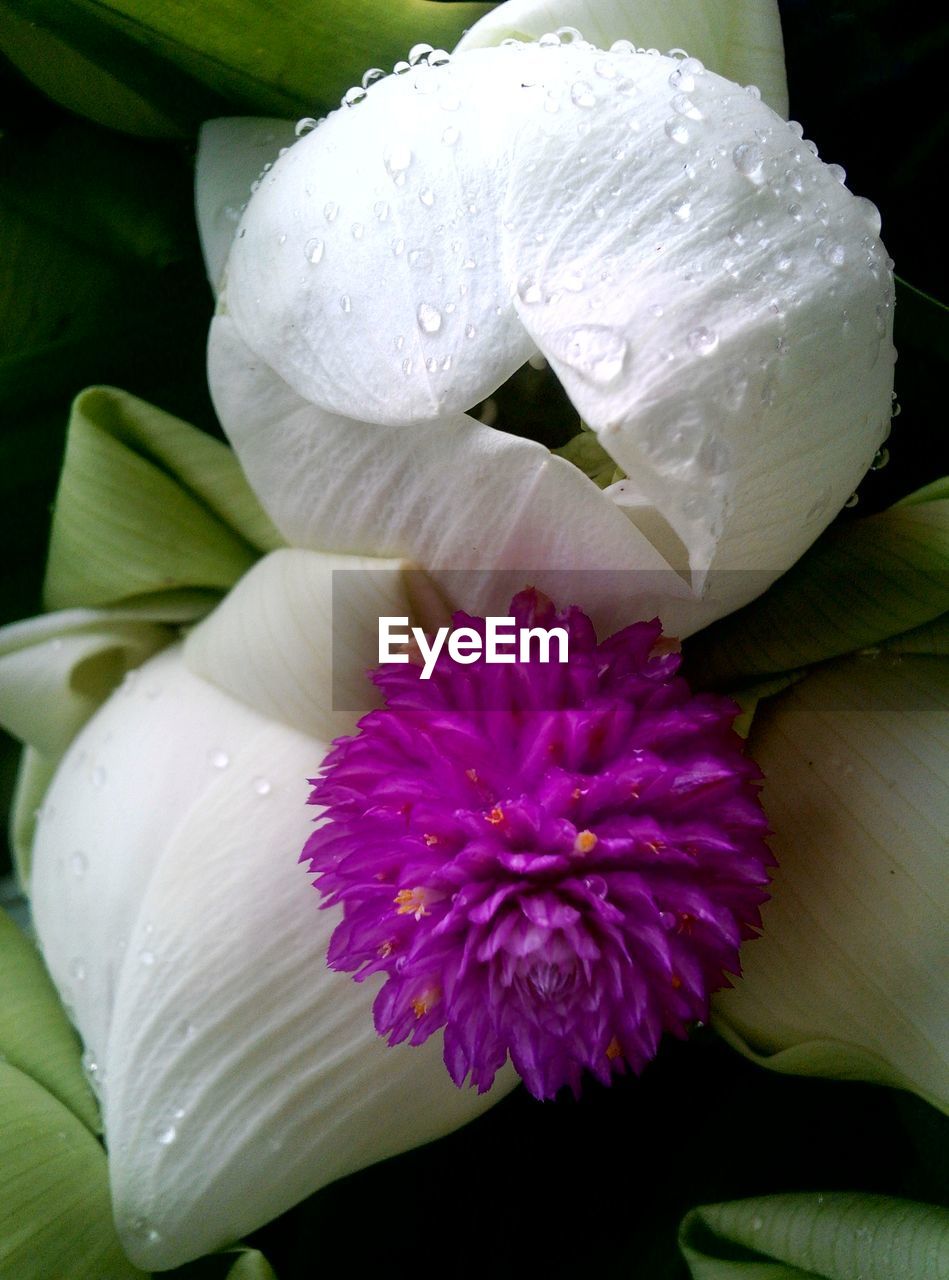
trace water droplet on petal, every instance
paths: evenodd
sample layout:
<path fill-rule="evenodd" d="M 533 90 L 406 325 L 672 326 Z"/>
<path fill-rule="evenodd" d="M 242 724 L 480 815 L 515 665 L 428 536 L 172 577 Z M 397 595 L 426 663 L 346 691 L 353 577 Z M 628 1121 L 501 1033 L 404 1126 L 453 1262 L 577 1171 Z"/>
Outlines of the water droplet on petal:
<path fill-rule="evenodd" d="M 75 957 L 70 962 L 68 971 L 70 976 L 75 980 L 80 982 L 84 981 L 87 975 L 87 966 L 83 958 Z"/>
<path fill-rule="evenodd" d="M 456 144 L 460 135 L 458 128 L 454 126 L 448 126 L 441 135 L 443 143 L 450 146 Z"/>
<path fill-rule="evenodd" d="M 703 118 L 702 113 L 692 100 L 684 93 L 679 93 L 674 96 L 672 100 L 673 109 L 679 114 L 689 119 L 697 121 Z"/>
<path fill-rule="evenodd" d="M 846 260 L 846 251 L 843 245 L 835 242 L 827 242 L 822 249 L 822 255 L 829 264 L 838 267 L 843 266 Z"/>
<path fill-rule="evenodd" d="M 890 459 L 889 449 L 884 445 L 875 454 L 870 466 L 870 470 L 874 471 L 878 471 L 884 468 L 888 463 Z"/>
<path fill-rule="evenodd" d="M 610 47 L 610 52 L 620 54 L 630 54 L 635 53 L 635 46 L 629 39 L 620 39 L 613 42 Z"/>
<path fill-rule="evenodd" d="M 866 222 L 874 236 L 878 236 L 880 232 L 882 223 L 879 211 L 874 203 L 865 197 L 856 197 L 855 202 L 856 206 Z"/>
<path fill-rule="evenodd" d="M 857 492 L 853 492 L 848 498 L 844 504 L 844 509 L 853 509 L 859 502 L 859 496 Z"/>
<path fill-rule="evenodd" d="M 412 153 L 409 147 L 403 144 L 395 144 L 386 148 L 383 158 L 386 169 L 394 179 L 404 173 L 409 167 L 412 161 Z"/>
<path fill-rule="evenodd" d="M 745 176 L 753 179 L 760 176 L 764 163 L 764 155 L 761 148 L 756 143 L 746 142 L 736 146 L 732 154 L 733 162 L 737 170 Z"/>
<path fill-rule="evenodd" d="M 175 1124 L 169 1124 L 163 1123 L 155 1127 L 154 1135 L 156 1140 L 160 1145 L 167 1146 L 171 1145 L 175 1140 L 177 1136 L 177 1130 Z"/>
<path fill-rule="evenodd" d="M 74 875 L 78 878 L 83 877 L 88 869 L 88 857 L 84 852 L 77 850 L 71 855 L 70 862 L 71 869 Z"/>
<path fill-rule="evenodd" d="M 691 216 L 691 202 L 685 199 L 680 198 L 669 205 L 669 212 L 678 220 L 684 222 L 688 221 Z"/>
<path fill-rule="evenodd" d="M 417 312 L 418 327 L 426 334 L 435 334 L 442 328 L 442 313 L 430 303 L 424 302 L 419 305 Z"/>
<path fill-rule="evenodd" d="M 788 206 L 787 212 L 792 219 L 799 222 L 802 220 L 802 209 L 801 204 L 793 203 Z"/>
<path fill-rule="evenodd" d="M 336 202 L 330 201 L 325 204 L 323 210 L 324 216 L 327 222 L 332 223 L 338 215 L 339 207 Z"/>
<path fill-rule="evenodd" d="M 431 188 L 425 186 L 419 193 L 419 199 L 422 204 L 427 207 L 431 207 L 434 203 L 435 197 L 434 193 Z"/>
<path fill-rule="evenodd" d="M 451 54 L 445 50 L 440 48 L 436 48 L 428 55 L 428 65 L 432 67 L 440 67 L 448 65 L 452 59 Z"/>
<path fill-rule="evenodd" d="M 624 336 L 608 326 L 591 325 L 577 327 L 551 336 L 550 344 L 551 352 L 583 377 L 599 386 L 605 386 L 615 381 L 623 370 L 628 354 L 628 344 Z"/>
<path fill-rule="evenodd" d="M 596 97 L 591 85 L 586 81 L 579 80 L 575 82 L 571 85 L 570 94 L 571 101 L 577 106 L 585 108 L 589 108 L 596 105 Z"/>
<path fill-rule="evenodd" d="M 410 66 L 415 66 L 427 60 L 429 55 L 435 51 L 431 45 L 424 43 L 418 43 L 411 48 L 408 54 L 408 61 Z"/>
<path fill-rule="evenodd" d="M 409 265 L 420 272 L 427 272 L 431 270 L 433 263 L 432 253 L 425 247 L 410 250 L 408 256 Z"/>
<path fill-rule="evenodd" d="M 548 32 L 540 36 L 537 42 L 538 46 L 542 48 L 548 48 L 559 47 L 561 43 L 560 37 L 557 33 Z"/>
<path fill-rule="evenodd" d="M 256 794 L 261 797 L 266 796 L 271 792 L 272 786 L 271 782 L 266 778 L 261 776 L 254 779 L 253 788 Z"/>
<path fill-rule="evenodd" d="M 597 75 L 604 79 L 611 80 L 615 78 L 617 74 L 617 69 L 613 60 L 607 57 L 601 57 L 594 63 L 594 70 Z"/>
<path fill-rule="evenodd" d="M 140 963 L 145 967 L 152 967 L 155 962 L 155 957 L 154 952 L 149 949 L 144 949 L 139 954 Z"/>
<path fill-rule="evenodd" d="M 827 173 L 831 176 L 838 182 L 843 185 L 846 181 L 846 171 L 840 164 L 827 164 L 826 169 Z"/>
<path fill-rule="evenodd" d="M 790 343 L 788 339 L 782 336 L 776 341 L 776 350 L 779 355 L 783 356 L 787 354 L 790 349 Z"/>
<path fill-rule="evenodd" d="M 680 119 L 669 119 L 665 125 L 665 132 L 670 139 L 680 145 L 684 145 L 688 143 L 690 136 L 689 131 Z"/>
<path fill-rule="evenodd" d="M 352 302 L 349 295 L 342 295 L 340 298 L 340 309 L 347 314 L 352 312 Z"/>
<path fill-rule="evenodd" d="M 230 762 L 230 758 L 227 752 L 221 749 L 214 749 L 208 753 L 208 762 L 216 769 L 222 770 L 227 768 Z"/>
<path fill-rule="evenodd" d="M 380 68 L 371 68 L 366 71 L 362 77 L 361 82 L 363 88 L 368 89 L 373 83 L 386 78 L 386 72 Z"/>
<path fill-rule="evenodd" d="M 316 128 L 318 123 L 316 119 L 311 117 L 303 117 L 297 121 L 294 130 L 296 137 L 301 138 Z"/>
<path fill-rule="evenodd" d="M 517 295 L 526 305 L 535 305 L 544 301 L 544 295 L 534 274 L 529 273 L 524 275 L 518 280 L 516 288 Z"/>
<path fill-rule="evenodd" d="M 361 85 L 352 87 L 346 91 L 341 100 L 341 105 L 345 107 L 353 107 L 363 102 L 367 96 L 366 88 Z"/>
<path fill-rule="evenodd" d="M 403 75 L 412 69 L 408 61 L 400 60 L 393 66 L 393 73 L 396 75 Z"/>
<path fill-rule="evenodd" d="M 357 222 L 352 224 L 351 231 L 353 239 L 358 240 L 362 239 L 364 232 L 364 227 L 362 223 Z"/>
<path fill-rule="evenodd" d="M 691 331 L 687 337 L 687 345 L 693 351 L 702 355 L 709 355 L 715 350 L 718 344 L 718 337 L 713 331 L 703 326 L 699 326 Z"/>

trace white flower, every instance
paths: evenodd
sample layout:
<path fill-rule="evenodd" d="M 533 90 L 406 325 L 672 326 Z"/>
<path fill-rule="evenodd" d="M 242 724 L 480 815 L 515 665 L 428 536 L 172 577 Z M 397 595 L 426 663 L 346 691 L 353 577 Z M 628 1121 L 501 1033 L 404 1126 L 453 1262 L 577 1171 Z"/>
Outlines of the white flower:
<path fill-rule="evenodd" d="M 436 1039 L 422 1049 L 387 1049 L 371 1029 L 372 995 L 324 968 L 333 915 L 319 912 L 293 860 L 309 829 L 308 813 L 286 780 L 315 773 L 330 740 L 355 719 L 331 710 L 328 573 L 344 554 L 412 559 L 471 611 L 496 612 L 511 595 L 510 579 L 465 571 L 515 569 L 588 610 L 605 630 L 660 607 L 667 628 L 683 634 L 758 592 L 818 535 L 864 472 L 888 422 L 892 374 L 891 281 L 873 215 L 766 105 L 692 61 L 573 45 L 472 50 L 379 82 L 276 160 L 249 206 L 231 250 L 210 343 L 210 376 L 218 410 L 252 483 L 292 550 L 268 556 L 184 644 L 149 661 L 80 733 L 54 778 L 34 849 L 33 906 L 48 965 L 73 1010 L 102 1091 L 116 1217 L 131 1257 L 144 1267 L 171 1267 L 254 1228 L 332 1178 L 457 1126 L 487 1104 L 447 1080 Z M 548 358 L 580 414 L 628 478 L 601 492 L 579 469 L 536 443 L 490 429 L 465 413 L 538 349 Z M 205 131 L 198 202 L 212 268 L 234 226 L 219 215 L 248 154 L 270 160 L 277 125 L 225 122 Z M 392 572 L 348 621 L 347 668 L 358 685 L 379 614 L 426 613 Z"/>
<path fill-rule="evenodd" d="M 100 1092 L 116 1224 L 128 1255 L 143 1269 L 170 1268 L 239 1238 L 335 1178 L 453 1130 L 486 1109 L 517 1082 L 507 1069 L 487 1096 L 454 1087 L 442 1063 L 440 1036 L 420 1048 L 387 1046 L 374 1030 L 371 1008 L 378 984 L 358 984 L 326 967 L 326 946 L 338 915 L 323 910 L 297 857 L 313 827 L 306 780 L 318 770 L 332 737 L 351 730 L 372 694 L 363 672 L 374 663 L 379 613 L 418 615 L 417 575 L 404 579 L 397 564 L 283 549 L 260 561 L 188 639 L 147 661 L 89 722 L 65 755 L 47 794 L 34 846 L 32 888 L 34 922 L 47 965 L 83 1038 L 87 1071 Z M 334 638 L 330 619 L 333 570 L 360 570 Z M 334 713 L 333 697 L 356 710 Z"/>
<path fill-rule="evenodd" d="M 762 101 L 689 59 L 600 51 L 577 40 L 467 50 L 381 80 L 353 108 L 343 108 L 289 148 L 263 176 L 231 248 L 210 341 L 210 380 L 221 419 L 258 494 L 287 540 L 300 547 L 405 556 L 436 571 L 518 567 L 546 586 L 544 571 L 615 570 L 584 581 L 584 603 L 605 627 L 657 609 L 670 629 L 683 635 L 754 596 L 798 557 L 842 505 L 865 471 L 888 426 L 892 388 L 891 276 L 873 206 L 850 195 L 835 169 Z M 478 423 L 466 414 L 538 350 L 548 359 L 582 419 L 626 477 L 601 491 L 577 468 L 540 445 Z M 204 175 L 212 175 L 233 131 L 226 121 L 207 131 Z M 499 606 L 486 581 L 471 608 Z"/>

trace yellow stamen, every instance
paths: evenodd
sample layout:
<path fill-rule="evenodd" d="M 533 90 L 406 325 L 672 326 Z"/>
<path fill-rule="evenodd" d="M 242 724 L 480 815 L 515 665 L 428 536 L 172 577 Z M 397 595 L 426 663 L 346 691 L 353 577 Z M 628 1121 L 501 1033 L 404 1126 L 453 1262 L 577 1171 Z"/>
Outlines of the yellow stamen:
<path fill-rule="evenodd" d="M 433 846 L 439 843 L 439 839 L 437 835 L 426 833 L 422 836 L 424 841 L 428 846 Z"/>
<path fill-rule="evenodd" d="M 440 998 L 441 994 L 440 988 L 428 988 L 411 1001 L 411 1006 L 417 1019 L 420 1019 L 431 1010 Z"/>
<path fill-rule="evenodd" d="M 477 783 L 479 779 L 476 769 L 470 768 L 465 771 L 466 777 L 473 783 Z"/>
<path fill-rule="evenodd" d="M 606 1051 L 607 1059 L 614 1060 L 622 1055 L 622 1050 L 617 1037 L 614 1036 L 608 1045 Z"/>
<path fill-rule="evenodd" d="M 598 842 L 598 838 L 595 833 L 589 830 L 583 830 L 577 834 L 574 843 L 574 851 L 581 854 L 586 854 L 592 851 Z"/>
<path fill-rule="evenodd" d="M 493 825 L 497 825 L 504 821 L 504 815 L 503 810 L 498 806 L 494 806 L 489 812 L 485 814 L 485 820 Z"/>
<path fill-rule="evenodd" d="M 393 901 L 397 906 L 397 915 L 412 914 L 417 921 L 431 913 L 427 909 L 427 904 L 431 899 L 431 893 L 423 886 L 418 886 L 399 890 Z"/>
<path fill-rule="evenodd" d="M 396 944 L 395 940 L 390 939 L 383 942 L 378 948 L 378 955 L 384 959 L 388 958 L 393 952 L 395 950 Z"/>

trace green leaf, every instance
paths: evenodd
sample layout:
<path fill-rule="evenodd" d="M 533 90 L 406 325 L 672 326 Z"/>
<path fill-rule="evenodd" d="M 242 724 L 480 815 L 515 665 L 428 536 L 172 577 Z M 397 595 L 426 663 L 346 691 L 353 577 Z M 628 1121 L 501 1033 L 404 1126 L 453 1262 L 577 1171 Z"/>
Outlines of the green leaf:
<path fill-rule="evenodd" d="M 928 490 L 873 516 L 832 529 L 760 599 L 710 627 L 686 643 L 689 675 L 699 685 L 731 688 L 879 644 L 905 632 L 933 623 L 949 608 L 949 499 L 942 498 L 940 486 L 930 486 Z"/>
<path fill-rule="evenodd" d="M 226 591 L 263 552 L 280 544 L 280 539 L 259 507 L 230 449 L 177 419 L 121 391 L 95 387 L 79 395 L 73 407 L 62 476 L 56 502 L 44 594 L 47 607 L 94 606 L 136 596 L 190 588 Z"/>
<path fill-rule="evenodd" d="M 64 1013 L 57 994 L 36 949 L 4 912 L 0 911 L 0 1058 L 33 1078 L 73 1113 L 90 1130 L 97 1133 L 100 1128 L 98 1108 L 81 1069 L 79 1042 Z"/>
<path fill-rule="evenodd" d="M 587 475 L 598 487 L 605 488 L 624 477 L 624 473 L 616 464 L 600 443 L 598 437 L 586 427 L 581 432 L 570 439 L 566 445 L 551 451 L 571 462 Z"/>
<path fill-rule="evenodd" d="M 194 129 L 201 120 L 216 115 L 240 113 L 286 116 L 315 115 L 338 105 L 341 96 L 373 64 L 388 70 L 419 40 L 451 49 L 464 31 L 493 6 L 486 3 L 436 4 L 423 0 L 277 0 L 206 0 L 200 5 L 162 0 L 18 0 L 17 12 L 45 34 L 49 56 L 55 56 L 56 44 L 65 45 L 103 74 L 117 80 L 135 98 L 130 110 L 113 98 L 118 127 L 135 128 L 144 103 L 154 117 L 169 117 L 177 129 Z M 61 101 L 82 104 L 81 66 L 59 61 L 54 72 L 46 70 L 45 83 Z M 24 47 L 8 34 L 5 49 L 13 61 L 26 64 Z"/>
<path fill-rule="evenodd" d="M 949 1275 L 949 1211 L 937 1206 L 873 1195 L 839 1192 L 822 1194 L 803 1193 L 771 1196 L 697 1208 L 687 1215 L 680 1229 L 680 1245 L 695 1280 L 945 1280 Z"/>
<path fill-rule="evenodd" d="M 0 1061 L 0 1276 L 24 1280 L 130 1280 L 144 1276 L 126 1258 L 117 1239 L 112 1219 L 105 1151 L 83 1123 L 53 1095 L 12 1064 Z"/>
<path fill-rule="evenodd" d="M 277 1280 L 276 1274 L 263 1255 L 258 1250 L 246 1248 L 241 1250 L 239 1255 L 227 1274 L 226 1280 Z"/>

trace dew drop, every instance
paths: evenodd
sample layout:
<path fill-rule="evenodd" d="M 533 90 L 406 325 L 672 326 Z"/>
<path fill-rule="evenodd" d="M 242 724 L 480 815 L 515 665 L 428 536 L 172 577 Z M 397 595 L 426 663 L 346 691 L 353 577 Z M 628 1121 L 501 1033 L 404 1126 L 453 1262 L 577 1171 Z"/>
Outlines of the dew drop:
<path fill-rule="evenodd" d="M 699 326 L 691 331 L 687 337 L 687 345 L 693 351 L 702 355 L 708 355 L 715 351 L 718 344 L 718 337 L 713 331 L 703 326 Z"/>
<path fill-rule="evenodd" d="M 874 203 L 865 197 L 857 197 L 854 202 L 858 210 L 865 220 L 874 236 L 878 236 L 881 230 L 882 223 L 879 211 Z"/>
<path fill-rule="evenodd" d="M 316 119 L 311 117 L 303 117 L 296 122 L 294 131 L 297 138 L 302 137 L 316 129 L 318 123 Z"/>
<path fill-rule="evenodd" d="M 352 224 L 351 231 L 353 239 L 357 240 L 361 240 L 364 234 L 364 224 L 357 222 Z"/>
<path fill-rule="evenodd" d="M 858 493 L 854 492 L 848 498 L 844 504 L 844 509 L 851 509 L 857 506 L 859 502 L 859 497 Z"/>
<path fill-rule="evenodd" d="M 846 171 L 840 164 L 827 164 L 826 169 L 827 173 L 842 185 L 846 183 Z"/>
<path fill-rule="evenodd" d="M 411 70 L 410 64 L 404 60 L 400 60 L 393 66 L 393 73 L 396 75 L 403 75 Z"/>
<path fill-rule="evenodd" d="M 408 254 L 408 262 L 411 267 L 421 272 L 427 272 L 432 268 L 433 260 L 431 252 L 425 247 L 410 250 Z"/>
<path fill-rule="evenodd" d="M 209 751 L 207 758 L 212 767 L 221 770 L 226 769 L 230 762 L 230 758 L 227 752 L 220 748 Z"/>
<path fill-rule="evenodd" d="M 524 274 L 518 281 L 516 288 L 517 295 L 526 305 L 535 305 L 545 300 L 538 281 L 532 273 Z"/>
<path fill-rule="evenodd" d="M 889 449 L 884 445 L 875 454 L 870 466 L 870 471 L 878 471 L 886 467 L 890 459 Z"/>
<path fill-rule="evenodd" d="M 431 207 L 434 203 L 435 199 L 435 195 L 431 188 L 425 186 L 419 193 L 419 199 L 422 204 L 427 207 Z"/>
<path fill-rule="evenodd" d="M 790 344 L 787 338 L 782 336 L 776 341 L 776 350 L 779 355 L 783 356 L 787 354 L 790 349 Z"/>
<path fill-rule="evenodd" d="M 690 202 L 686 199 L 678 199 L 669 205 L 669 212 L 678 220 L 684 222 L 690 220 L 692 208 Z"/>
<path fill-rule="evenodd" d="M 152 967 L 155 962 L 155 957 L 154 952 L 149 949 L 144 949 L 139 954 L 140 963 L 145 967 Z"/>
<path fill-rule="evenodd" d="M 352 310 L 352 302 L 350 296 L 345 294 L 340 297 L 340 308 L 343 313 L 349 314 Z"/>
<path fill-rule="evenodd" d="M 454 126 L 448 126 L 443 132 L 441 136 L 442 142 L 447 145 L 452 146 L 456 144 L 460 136 L 458 128 Z"/>
<path fill-rule="evenodd" d="M 361 82 L 363 88 L 367 89 L 374 83 L 386 77 L 386 72 L 380 68 L 371 68 L 366 71 L 362 77 Z"/>
<path fill-rule="evenodd" d="M 107 780 L 107 770 L 101 765 L 96 767 L 92 770 L 91 778 L 93 785 L 100 790 L 105 784 Z"/>
<path fill-rule="evenodd" d="M 827 262 L 831 265 L 837 267 L 843 266 L 846 260 L 846 251 L 842 244 L 834 242 L 829 242 L 822 247 L 822 255 Z"/>
<path fill-rule="evenodd" d="M 411 374 L 413 370 L 413 362 L 409 357 L 403 360 L 401 367 L 403 374 L 407 376 Z"/>
<path fill-rule="evenodd" d="M 177 1130 L 175 1124 L 161 1124 L 155 1128 L 154 1135 L 156 1140 L 160 1145 L 167 1146 L 171 1145 L 175 1140 L 177 1136 Z"/>
<path fill-rule="evenodd" d="M 735 147 L 732 154 L 733 163 L 738 172 L 749 178 L 754 179 L 760 176 L 764 163 L 764 156 L 760 147 L 756 143 L 744 142 Z"/>
<path fill-rule="evenodd" d="M 88 857 L 84 852 L 77 850 L 72 853 L 70 860 L 71 869 L 74 875 L 78 878 L 82 878 L 86 873 L 88 869 Z"/>
<path fill-rule="evenodd" d="M 405 239 L 398 237 L 392 240 L 392 251 L 395 256 L 399 256 L 405 251 Z"/>
<path fill-rule="evenodd" d="M 551 351 L 574 370 L 589 381 L 599 386 L 606 386 L 614 382 L 620 375 L 625 365 L 628 354 L 628 344 L 624 336 L 607 325 L 582 326 L 551 336 Z"/>
<path fill-rule="evenodd" d="M 356 106 L 363 102 L 367 96 L 366 88 L 361 85 L 352 87 L 346 91 L 341 100 L 341 105 L 348 108 Z"/>
<path fill-rule="evenodd" d="M 466 338 L 470 339 L 474 337 L 476 332 L 475 326 L 470 323 L 466 325 L 464 331 Z"/>
<path fill-rule="evenodd" d="M 560 46 L 561 40 L 559 35 L 551 31 L 540 36 L 537 42 L 538 46 L 542 48 L 551 48 Z"/>
<path fill-rule="evenodd" d="M 587 81 L 579 80 L 571 84 L 570 94 L 570 98 L 574 105 L 584 108 L 590 108 L 596 105 L 596 97 L 592 87 Z"/>
<path fill-rule="evenodd" d="M 386 148 L 383 158 L 386 169 L 394 179 L 403 174 L 410 167 L 412 160 L 412 153 L 409 147 L 403 144 L 395 144 Z"/>
<path fill-rule="evenodd" d="M 417 319 L 419 327 L 425 334 L 435 334 L 442 328 L 442 313 L 430 303 L 422 302 L 419 306 L 417 312 Z"/>
<path fill-rule="evenodd" d="M 801 204 L 793 203 L 788 206 L 787 212 L 792 219 L 798 222 L 802 221 L 802 209 Z"/>
<path fill-rule="evenodd" d="M 338 215 L 339 211 L 339 207 L 336 202 L 330 201 L 325 204 L 323 210 L 324 216 L 327 222 L 332 223 Z"/>
<path fill-rule="evenodd" d="M 429 57 L 434 51 L 431 45 L 424 43 L 418 43 L 411 48 L 408 54 L 408 64 L 413 67 L 427 61 Z"/>
<path fill-rule="evenodd" d="M 255 794 L 262 797 L 266 796 L 271 793 L 272 786 L 271 782 L 265 777 L 261 776 L 254 779 L 253 786 Z"/>
<path fill-rule="evenodd" d="M 636 52 L 634 44 L 629 39 L 618 39 L 611 44 L 610 49 L 610 53 L 625 54 L 632 54 Z"/>
<path fill-rule="evenodd" d="M 87 966 L 85 961 L 79 957 L 75 957 L 70 962 L 68 970 L 70 977 L 79 982 L 84 981 L 87 975 Z"/>
<path fill-rule="evenodd" d="M 690 136 L 689 131 L 681 120 L 677 119 L 670 119 L 665 124 L 665 132 L 670 139 L 680 145 L 684 145 L 688 143 Z"/>
<path fill-rule="evenodd" d="M 451 54 L 445 50 L 440 48 L 436 48 L 428 55 L 428 65 L 432 67 L 442 67 L 447 65 L 452 61 Z"/>
<path fill-rule="evenodd" d="M 696 121 L 703 119 L 703 113 L 687 95 L 683 93 L 679 93 L 674 96 L 672 100 L 673 109 L 679 114 L 691 120 Z"/>
<path fill-rule="evenodd" d="M 611 80 L 615 78 L 617 74 L 617 70 L 614 61 L 607 57 L 601 57 L 594 63 L 594 70 L 597 75 L 604 79 Z"/>

